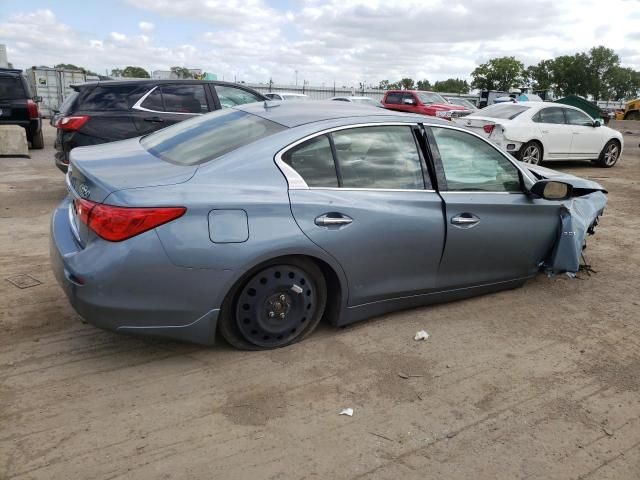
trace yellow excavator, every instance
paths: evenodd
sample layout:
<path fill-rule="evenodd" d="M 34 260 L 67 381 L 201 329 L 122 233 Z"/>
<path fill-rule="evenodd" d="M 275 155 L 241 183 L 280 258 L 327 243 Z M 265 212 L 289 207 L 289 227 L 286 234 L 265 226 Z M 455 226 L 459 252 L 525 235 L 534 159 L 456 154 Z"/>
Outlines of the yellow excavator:
<path fill-rule="evenodd" d="M 640 98 L 637 98 L 626 103 L 624 111 L 620 111 L 616 112 L 616 120 L 640 120 Z"/>

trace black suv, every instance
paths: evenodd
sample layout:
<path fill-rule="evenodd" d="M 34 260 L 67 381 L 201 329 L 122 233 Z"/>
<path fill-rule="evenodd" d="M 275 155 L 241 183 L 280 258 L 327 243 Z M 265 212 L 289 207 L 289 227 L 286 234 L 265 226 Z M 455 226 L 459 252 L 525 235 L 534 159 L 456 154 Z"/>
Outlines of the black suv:
<path fill-rule="evenodd" d="M 55 164 L 64 172 L 68 170 L 69 153 L 74 147 L 93 145 L 141 136 L 198 115 L 226 107 L 266 100 L 264 96 L 252 89 L 233 83 L 213 81 L 187 80 L 131 80 L 127 81 L 105 81 L 86 83 L 72 86 L 74 92 L 65 99 L 56 114 L 55 123 L 57 130 Z"/>
<path fill-rule="evenodd" d="M 37 97 L 33 97 L 28 83 L 21 70 L 7 69 L 0 68 L 0 125 L 19 125 L 25 129 L 27 138 L 33 149 L 42 149 L 44 145 L 41 120 L 36 102 Z"/>

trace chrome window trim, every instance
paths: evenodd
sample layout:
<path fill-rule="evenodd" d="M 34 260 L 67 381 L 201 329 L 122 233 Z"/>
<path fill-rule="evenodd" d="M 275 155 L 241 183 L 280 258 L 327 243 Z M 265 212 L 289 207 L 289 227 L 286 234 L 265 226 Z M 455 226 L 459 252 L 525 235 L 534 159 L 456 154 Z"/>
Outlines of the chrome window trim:
<path fill-rule="evenodd" d="M 150 90 L 141 97 L 131 108 L 136 110 L 141 111 L 152 113 L 166 114 L 189 115 L 203 115 L 203 113 L 191 113 L 177 112 L 157 111 L 145 108 L 141 106 L 150 94 L 157 89 L 160 85 L 156 85 Z"/>
<path fill-rule="evenodd" d="M 377 191 L 396 192 L 428 192 L 435 193 L 437 190 L 429 189 L 402 189 L 380 188 L 367 188 L 345 187 L 308 187 L 309 190 L 320 190 L 353 191 L 372 191 L 379 192 Z"/>
<path fill-rule="evenodd" d="M 274 158 L 276 164 L 283 174 L 289 185 L 289 190 L 308 190 L 312 189 L 317 190 L 350 190 L 385 191 L 429 191 L 425 189 L 416 190 L 414 189 L 384 189 L 370 188 L 362 189 L 334 187 L 309 187 L 301 175 L 290 166 L 282 160 L 282 156 L 290 150 L 301 144 L 313 138 L 333 132 L 350 129 L 377 126 L 405 126 L 412 127 L 420 125 L 413 120 L 412 122 L 374 122 L 360 123 L 328 128 L 308 135 L 286 146 L 277 152 Z"/>

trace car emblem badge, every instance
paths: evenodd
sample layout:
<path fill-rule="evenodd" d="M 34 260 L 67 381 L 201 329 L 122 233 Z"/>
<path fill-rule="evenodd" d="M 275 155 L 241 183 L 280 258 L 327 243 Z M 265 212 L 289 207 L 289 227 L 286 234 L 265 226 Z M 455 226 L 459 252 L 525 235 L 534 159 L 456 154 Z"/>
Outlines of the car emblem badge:
<path fill-rule="evenodd" d="M 85 184 L 83 183 L 79 185 L 79 195 L 83 198 L 89 198 L 91 194 L 89 187 Z"/>
<path fill-rule="evenodd" d="M 471 121 L 467 120 L 466 124 L 468 125 L 466 126 L 470 126 L 471 125 Z"/>

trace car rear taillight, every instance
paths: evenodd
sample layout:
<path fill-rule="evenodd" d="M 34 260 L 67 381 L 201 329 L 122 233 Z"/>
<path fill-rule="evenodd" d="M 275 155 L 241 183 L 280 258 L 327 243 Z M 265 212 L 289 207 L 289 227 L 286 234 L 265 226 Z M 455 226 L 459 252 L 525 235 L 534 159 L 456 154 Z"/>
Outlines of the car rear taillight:
<path fill-rule="evenodd" d="M 82 199 L 74 200 L 78 218 L 99 236 L 104 239 L 113 242 L 122 241 L 181 217 L 187 210 L 183 207 L 121 207 L 97 203 Z"/>
<path fill-rule="evenodd" d="M 27 108 L 30 120 L 31 119 L 35 119 L 39 118 L 39 113 L 37 104 L 32 100 L 31 99 L 27 99 Z"/>
<path fill-rule="evenodd" d="M 483 126 L 484 133 L 491 134 L 495 127 L 495 124 L 487 124 Z"/>
<path fill-rule="evenodd" d="M 90 117 L 86 115 L 80 115 L 78 116 L 68 116 L 60 118 L 56 122 L 55 127 L 60 129 L 64 131 L 75 131 L 79 130 L 82 126 L 86 124 Z"/>

